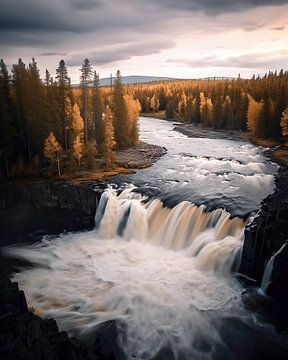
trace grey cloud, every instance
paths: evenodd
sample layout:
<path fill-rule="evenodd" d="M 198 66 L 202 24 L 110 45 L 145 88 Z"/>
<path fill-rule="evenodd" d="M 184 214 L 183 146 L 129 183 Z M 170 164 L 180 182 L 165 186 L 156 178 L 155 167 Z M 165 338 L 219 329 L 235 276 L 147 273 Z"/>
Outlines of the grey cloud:
<path fill-rule="evenodd" d="M 43 52 L 45 53 L 40 53 L 39 56 L 66 56 L 67 54 L 68 53 L 54 52 Z"/>
<path fill-rule="evenodd" d="M 129 0 L 122 0 L 125 12 L 116 0 L 111 0 L 104 2 L 97 0 L 49 0 L 49 2 L 44 0 L 9 0 L 6 5 L 6 0 L 0 0 L 0 44 L 12 45 L 29 44 L 41 45 L 43 43 L 49 43 L 48 36 L 51 36 L 51 43 L 61 42 L 70 34 L 82 35 L 94 33 L 98 37 L 108 34 L 114 34 L 117 42 L 117 38 L 126 29 L 136 33 L 144 30 L 147 32 L 152 31 L 159 26 L 156 20 L 160 17 L 165 18 L 165 14 L 156 15 L 143 13 L 141 3 L 129 5 Z"/>
<path fill-rule="evenodd" d="M 83 11 L 93 10 L 102 6 L 103 4 L 101 1 L 97 0 L 70 0 L 71 8 L 73 8 L 79 10 L 85 10 Z"/>
<path fill-rule="evenodd" d="M 153 54 L 158 52 L 165 48 L 170 48 L 175 45 L 173 41 L 169 40 L 163 41 L 154 40 L 147 41 L 147 40 L 122 45 L 118 47 L 114 47 L 97 51 L 95 51 L 85 55 L 94 66 L 98 66 L 108 64 L 119 61 L 128 60 L 135 56 L 140 56 Z M 82 63 L 83 59 L 83 55 L 74 55 L 67 59 L 67 66 L 76 66 Z"/>
<path fill-rule="evenodd" d="M 206 13 L 211 15 L 216 14 L 226 13 L 238 11 L 242 11 L 262 6 L 278 6 L 288 4 L 288 0 L 231 0 L 200 0 L 202 1 L 194 0 L 177 0 L 179 1 L 171 0 L 159 0 L 159 4 L 166 8 L 177 9 L 177 10 L 181 9 L 187 11 L 202 11 Z"/>
<path fill-rule="evenodd" d="M 12 48 L 14 49 L 15 47 L 19 48 L 30 47 L 28 46 L 35 47 L 39 46 L 42 47 L 49 47 L 55 45 L 55 43 L 64 41 L 67 34 L 63 33 L 57 33 L 57 41 L 50 33 L 37 31 L 24 32 L 10 31 L 11 32 L 5 31 L 0 32 L 0 45 L 5 49 Z"/>
<path fill-rule="evenodd" d="M 173 42 L 169 40 L 172 35 L 175 39 L 188 24 L 195 11 L 202 11 L 207 14 L 212 15 L 253 8 L 265 5 L 278 5 L 287 4 L 288 0 L 192 0 L 134 0 L 11 0 L 0 0 L 0 45 L 8 49 L 5 53 L 9 53 L 9 48 L 19 48 L 20 55 L 24 47 L 41 48 L 38 53 L 57 55 L 59 48 L 61 53 L 70 53 L 76 49 L 89 52 L 97 64 L 106 64 L 116 61 L 129 59 L 134 56 L 148 55 L 173 46 Z M 232 20 L 228 17 L 215 25 L 216 31 L 220 32 L 229 27 L 240 27 L 237 21 L 231 25 Z M 244 23 L 242 18 L 241 27 L 248 32 L 267 25 L 259 21 Z M 208 21 L 203 27 L 203 32 L 214 31 L 213 21 Z M 200 27 L 202 18 L 194 20 L 194 27 Z M 100 50 L 104 45 L 115 46 L 110 49 Z M 137 40 L 135 44 L 129 47 L 125 43 Z M 187 22 L 183 26 L 182 21 L 185 16 Z M 72 65 L 75 59 L 68 58 Z M 162 41 L 154 42 L 160 36 Z"/>
<path fill-rule="evenodd" d="M 46 4 L 42 1 L 35 2 L 32 0 L 24 0 L 20 1 L 14 0 L 10 0 L 2 6 L 3 0 L 1 0 L 0 7 L 1 5 L 0 20 L 0 31 L 35 31 L 39 30 L 44 31 L 71 30 L 72 26 L 63 15 L 63 12 L 60 12 L 61 7 L 53 6 L 53 4 Z"/>

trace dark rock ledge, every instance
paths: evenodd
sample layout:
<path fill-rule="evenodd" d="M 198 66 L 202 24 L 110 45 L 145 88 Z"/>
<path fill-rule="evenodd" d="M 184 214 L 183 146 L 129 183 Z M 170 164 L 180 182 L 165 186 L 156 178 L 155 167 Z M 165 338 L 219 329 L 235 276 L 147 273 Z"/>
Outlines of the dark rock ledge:
<path fill-rule="evenodd" d="M 263 200 L 261 209 L 258 215 L 250 225 L 246 228 L 245 235 L 240 272 L 255 280 L 260 287 L 265 267 L 272 255 L 279 251 L 283 245 L 282 251 L 275 257 L 271 280 L 266 291 L 268 295 L 281 302 L 288 302 L 288 244 L 284 246 L 288 239 L 288 166 L 282 165 L 276 179 L 276 187 L 275 192 Z"/>
<path fill-rule="evenodd" d="M 90 182 L 75 184 L 71 182 L 52 182 L 41 180 L 41 181 L 30 183 L 10 183 L 1 185 L 0 189 L 1 193 L 0 198 L 0 247 L 12 243 L 29 241 L 29 236 L 31 241 L 37 240 L 37 234 L 40 236 L 46 234 L 58 234 L 64 231 L 75 231 L 93 228 L 96 208 L 96 200 L 100 197 L 100 193 L 93 190 L 96 182 Z"/>

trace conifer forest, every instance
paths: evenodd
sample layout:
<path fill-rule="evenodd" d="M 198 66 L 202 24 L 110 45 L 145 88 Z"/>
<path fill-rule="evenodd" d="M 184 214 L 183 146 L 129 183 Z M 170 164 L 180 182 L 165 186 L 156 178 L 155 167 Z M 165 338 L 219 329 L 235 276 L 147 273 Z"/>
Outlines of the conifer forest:
<path fill-rule="evenodd" d="M 145 83 L 124 85 L 119 70 L 112 86 L 100 86 L 99 77 L 87 58 L 83 61 L 80 71 L 80 85 L 72 86 L 64 60 L 60 61 L 54 78 L 47 69 L 44 80 L 40 78 L 37 62 L 33 58 L 27 67 L 20 58 L 17 64 L 13 65 L 10 74 L 3 59 L 0 64 L 0 139 L 1 179 L 37 176 L 42 168 L 48 168 L 61 174 L 61 168 L 65 169 L 81 167 L 84 159 L 85 167 L 94 168 L 93 158 L 103 158 L 102 166 L 111 167 L 115 158 L 115 150 L 133 147 L 138 141 L 138 120 L 140 112 L 152 115 L 160 111 L 165 112 L 165 118 L 197 126 L 218 129 L 248 131 L 252 138 L 261 138 L 278 140 L 288 138 L 288 72 L 283 70 L 266 73 L 263 77 L 253 75 L 252 79 L 241 79 L 240 74 L 237 79 L 227 80 L 210 79 L 196 80 L 170 80 Z"/>

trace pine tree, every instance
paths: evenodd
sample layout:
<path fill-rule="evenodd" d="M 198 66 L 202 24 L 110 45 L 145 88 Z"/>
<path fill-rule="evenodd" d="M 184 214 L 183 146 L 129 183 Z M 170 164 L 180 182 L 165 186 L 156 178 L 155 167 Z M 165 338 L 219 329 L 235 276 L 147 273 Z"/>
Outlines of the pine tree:
<path fill-rule="evenodd" d="M 48 70 L 46 68 L 45 75 L 45 83 L 47 91 L 47 95 L 48 94 L 48 90 L 50 85 L 51 85 L 51 76 Z"/>
<path fill-rule="evenodd" d="M 113 120 L 113 116 L 111 111 L 108 105 L 107 105 L 105 109 L 105 111 L 103 115 L 104 127 L 104 139 L 103 150 L 102 150 L 105 162 L 106 162 L 106 166 L 107 168 L 111 168 L 115 160 L 115 156 L 114 149 L 116 143 L 115 140 L 114 133 Z"/>
<path fill-rule="evenodd" d="M 37 153 L 41 153 L 43 144 L 47 133 L 51 130 L 48 106 L 51 106 L 47 102 L 47 93 L 45 87 L 40 78 L 39 71 L 37 63 L 33 57 L 27 71 L 27 79 L 25 99 L 25 115 L 27 122 L 27 126 L 31 143 L 31 155 L 33 156 Z"/>
<path fill-rule="evenodd" d="M 50 162 L 52 167 L 52 163 L 56 160 L 57 164 L 58 172 L 59 177 L 61 175 L 60 164 L 60 154 L 62 151 L 62 149 L 59 143 L 52 132 L 50 132 L 48 136 L 45 140 L 44 145 L 44 155 Z"/>
<path fill-rule="evenodd" d="M 1 174 L 3 171 L 3 177 L 10 178 L 10 172 L 9 157 L 12 157 L 14 152 L 17 151 L 17 136 L 18 138 L 17 128 L 13 114 L 12 105 L 12 101 L 10 89 L 10 79 L 6 65 L 2 58 L 0 61 L 0 178 L 2 177 Z"/>
<path fill-rule="evenodd" d="M 117 146 L 121 149 L 126 148 L 129 144 L 130 140 L 129 139 L 129 127 L 128 122 L 127 109 L 125 104 L 124 93 L 124 88 L 122 83 L 122 79 L 119 69 L 117 72 L 116 78 L 113 89 L 112 107 L 113 115 L 113 123 L 115 131 L 115 137 Z"/>
<path fill-rule="evenodd" d="M 102 117 L 104 110 L 103 100 L 99 86 L 99 75 L 94 71 L 93 85 L 92 94 L 92 98 L 93 110 L 92 108 L 94 126 L 95 130 L 95 134 L 96 144 L 99 149 L 104 141 L 104 131 Z M 91 134 L 91 138 L 93 138 L 92 136 Z"/>
<path fill-rule="evenodd" d="M 88 111 L 89 107 L 89 96 L 88 98 L 89 85 L 91 82 L 93 72 L 92 67 L 87 57 L 84 61 L 80 70 L 81 72 L 80 80 L 80 84 L 82 92 L 83 109 L 82 114 L 83 112 L 84 122 L 84 141 L 86 145 L 88 143 L 88 139 L 89 129 L 88 131 L 89 123 Z M 92 132 L 91 130 L 90 133 Z"/>
<path fill-rule="evenodd" d="M 56 70 L 56 78 L 58 83 L 59 95 L 59 102 L 61 114 L 62 136 L 62 141 L 66 151 L 68 148 L 68 130 L 67 132 L 68 121 L 66 117 L 65 109 L 66 105 L 65 100 L 68 95 L 69 97 L 69 90 L 70 86 L 69 85 L 70 81 L 69 80 L 67 68 L 65 63 L 63 59 L 59 62 L 58 68 Z"/>
<path fill-rule="evenodd" d="M 28 132 L 27 119 L 25 115 L 27 107 L 27 101 L 26 103 L 27 93 L 27 83 L 28 73 L 24 63 L 20 57 L 18 63 L 13 65 L 12 66 L 12 88 L 15 106 L 15 110 L 19 129 L 20 152 L 26 160 L 31 160 L 31 144 L 29 134 Z"/>

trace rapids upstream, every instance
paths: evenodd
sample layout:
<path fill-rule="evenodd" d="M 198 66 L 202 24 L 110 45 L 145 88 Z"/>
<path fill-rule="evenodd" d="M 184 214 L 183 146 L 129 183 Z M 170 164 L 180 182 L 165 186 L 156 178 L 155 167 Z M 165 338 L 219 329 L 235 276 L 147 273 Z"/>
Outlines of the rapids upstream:
<path fill-rule="evenodd" d="M 55 318 L 60 328 L 83 339 L 91 339 L 101 324 L 107 321 L 115 321 L 118 331 L 116 340 L 125 359 L 200 359 L 252 359 L 254 353 L 262 355 L 260 339 L 276 339 L 273 329 L 245 310 L 241 296 L 243 289 L 233 275 L 240 261 L 245 226 L 249 219 L 248 215 L 258 210 L 262 199 L 274 189 L 274 178 L 277 168 L 262 155 L 263 149 L 240 141 L 190 138 L 174 131 L 172 124 L 154 119 L 141 118 L 141 140 L 167 147 L 168 153 L 150 168 L 141 170 L 132 176 L 125 177 L 127 183 L 119 187 L 109 185 L 102 195 L 96 211 L 94 230 L 74 233 L 64 233 L 57 237 L 44 237 L 40 243 L 27 246 L 14 246 L 5 249 L 7 255 L 30 261 L 33 267 L 23 269 L 12 277 L 24 290 L 29 304 L 46 316 Z M 155 190 L 150 198 L 151 189 Z"/>

